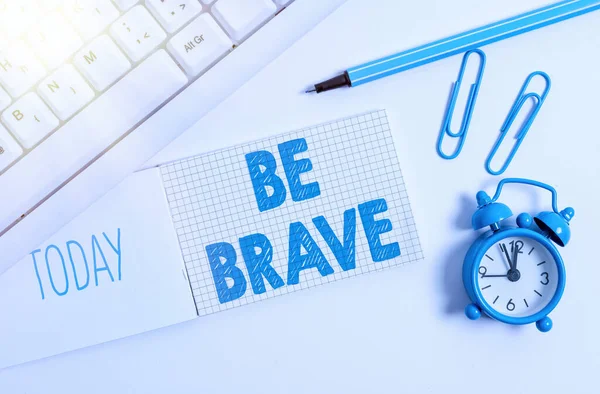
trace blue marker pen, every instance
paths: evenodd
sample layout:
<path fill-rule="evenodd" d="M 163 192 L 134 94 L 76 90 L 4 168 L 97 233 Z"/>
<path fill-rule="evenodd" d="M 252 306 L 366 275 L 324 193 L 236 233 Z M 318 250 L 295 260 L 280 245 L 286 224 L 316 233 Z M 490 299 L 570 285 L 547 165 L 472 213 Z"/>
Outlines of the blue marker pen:
<path fill-rule="evenodd" d="M 308 93 L 314 92 L 318 93 L 342 87 L 353 87 L 442 59 L 540 28 L 600 9 L 600 0 L 566 0 L 498 22 L 396 54 L 355 67 L 349 69 L 341 75 L 315 85 L 314 88 L 306 91 Z"/>

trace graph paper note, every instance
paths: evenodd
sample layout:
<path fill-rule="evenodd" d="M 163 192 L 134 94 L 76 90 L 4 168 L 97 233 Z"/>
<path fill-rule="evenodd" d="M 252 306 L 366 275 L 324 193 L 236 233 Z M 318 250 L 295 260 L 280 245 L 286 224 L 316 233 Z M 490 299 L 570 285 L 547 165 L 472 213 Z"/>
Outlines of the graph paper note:
<path fill-rule="evenodd" d="M 422 259 L 422 252 L 392 136 L 385 111 L 377 111 L 292 132 L 167 164 L 160 168 L 170 209 L 199 315 L 206 315 L 292 292 Z"/>

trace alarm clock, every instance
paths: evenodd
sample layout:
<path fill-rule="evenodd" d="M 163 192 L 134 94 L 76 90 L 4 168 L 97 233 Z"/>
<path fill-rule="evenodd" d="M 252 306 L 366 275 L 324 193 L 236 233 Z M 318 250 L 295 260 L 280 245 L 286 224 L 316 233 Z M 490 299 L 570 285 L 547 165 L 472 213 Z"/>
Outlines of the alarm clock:
<path fill-rule="evenodd" d="M 564 247 L 568 244 L 571 234 L 569 224 L 574 215 L 574 208 L 557 209 L 557 192 L 553 187 L 537 181 L 519 178 L 508 178 L 501 181 L 493 198 L 483 191 L 478 192 L 476 196 L 478 207 L 472 218 L 472 226 L 475 231 L 490 228 L 478 237 L 468 251 L 464 260 L 462 277 L 465 289 L 472 303 L 466 306 L 465 313 L 469 319 L 476 320 L 481 317 L 482 313 L 495 320 L 512 325 L 522 325 L 535 323 L 539 331 L 546 332 L 551 330 L 553 323 L 548 316 L 558 304 L 563 294 L 566 280 L 564 262 L 556 246 Z M 552 211 L 543 212 L 534 217 L 527 213 L 518 214 L 515 226 L 505 224 L 506 219 L 512 217 L 513 213 L 507 205 L 498 202 L 503 186 L 510 183 L 523 184 L 542 188 L 552 193 Z"/>

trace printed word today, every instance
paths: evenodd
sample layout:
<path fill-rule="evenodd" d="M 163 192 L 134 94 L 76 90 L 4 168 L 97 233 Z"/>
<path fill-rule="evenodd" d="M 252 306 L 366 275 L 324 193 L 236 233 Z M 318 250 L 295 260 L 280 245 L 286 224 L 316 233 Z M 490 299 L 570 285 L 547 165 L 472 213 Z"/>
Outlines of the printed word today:
<path fill-rule="evenodd" d="M 60 246 L 52 244 L 47 246 L 44 251 L 40 249 L 33 251 L 31 255 L 37 281 L 39 286 L 41 298 L 45 300 L 50 289 L 58 296 L 65 296 L 75 288 L 78 292 L 86 289 L 92 282 L 96 287 L 103 283 L 121 281 L 122 274 L 121 228 L 116 231 L 116 237 L 111 238 L 108 234 L 104 233 L 100 236 L 92 235 L 90 243 L 84 245 L 72 239 Z"/>

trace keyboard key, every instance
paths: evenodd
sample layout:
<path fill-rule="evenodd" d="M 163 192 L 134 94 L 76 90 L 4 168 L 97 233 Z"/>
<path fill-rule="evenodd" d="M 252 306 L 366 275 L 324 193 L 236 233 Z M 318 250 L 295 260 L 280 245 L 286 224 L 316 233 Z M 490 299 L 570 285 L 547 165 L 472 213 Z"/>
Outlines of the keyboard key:
<path fill-rule="evenodd" d="M 205 13 L 191 23 L 169 41 L 167 48 L 189 75 L 194 76 L 198 75 L 232 48 L 233 43 L 210 15 Z"/>
<path fill-rule="evenodd" d="M 50 133 L 59 125 L 59 121 L 52 113 L 39 97 L 34 93 L 28 93 L 3 112 L 2 119 L 12 133 L 26 149 L 30 149 Z"/>
<path fill-rule="evenodd" d="M 38 5 L 34 0 L 0 0 L 0 29 L 10 38 L 16 38 L 28 31 L 30 27 L 34 24 L 40 15 L 41 10 Z"/>
<path fill-rule="evenodd" d="M 135 62 L 139 61 L 149 54 L 163 42 L 166 38 L 166 34 L 150 14 L 144 6 L 135 6 L 111 26 L 110 31 L 111 35 L 128 56 Z"/>
<path fill-rule="evenodd" d="M 20 96 L 28 90 L 37 82 L 46 75 L 46 71 L 44 67 L 22 40 L 16 40 L 12 46 L 3 52 L 0 52 L 0 83 L 8 92 L 11 96 L 15 98 Z"/>
<path fill-rule="evenodd" d="M 249 34 L 276 12 L 277 8 L 271 0 L 218 0 L 212 9 L 215 16 L 233 38 L 240 41 L 247 37 Z"/>
<path fill-rule="evenodd" d="M 62 67 L 53 74 L 44 80 L 38 87 L 38 93 L 50 107 L 57 116 L 63 121 L 69 118 L 91 101 L 93 100 L 95 94 L 83 78 L 72 65 L 68 64 Z"/>
<path fill-rule="evenodd" d="M 154 0 L 146 0 L 146 5 L 167 32 L 173 33 L 186 24 L 202 11 L 202 7 L 198 0 L 180 0 L 173 2 L 174 1 Z"/>
<path fill-rule="evenodd" d="M 52 11 L 61 10 L 65 2 L 65 0 L 37 0 L 37 7 L 43 12 L 47 13 Z"/>
<path fill-rule="evenodd" d="M 81 35 L 83 39 L 87 41 L 95 37 L 103 31 L 111 23 L 118 18 L 120 14 L 116 7 L 112 4 L 110 0 L 65 0 L 64 13 L 75 28 Z"/>
<path fill-rule="evenodd" d="M 96 90 L 102 91 L 121 77 L 131 68 L 131 63 L 107 35 L 102 35 L 96 39 L 75 55 L 73 61 L 78 70 L 80 71 Z"/>
<path fill-rule="evenodd" d="M 113 0 L 113 1 L 122 11 L 126 11 L 132 7 L 133 5 L 137 4 L 139 0 Z"/>
<path fill-rule="evenodd" d="M 12 100 L 11 98 L 5 90 L 1 87 L 0 88 L 0 111 L 4 110 L 7 106 L 11 104 Z"/>
<path fill-rule="evenodd" d="M 76 32 L 68 23 L 61 14 L 55 12 L 45 16 L 30 30 L 26 36 L 29 45 L 37 56 L 46 66 L 50 70 L 57 68 L 70 56 L 82 46 L 83 42 Z"/>
<path fill-rule="evenodd" d="M 7 168 L 11 164 L 16 160 L 23 154 L 23 150 L 5 128 L 0 125 L 0 172 Z"/>

